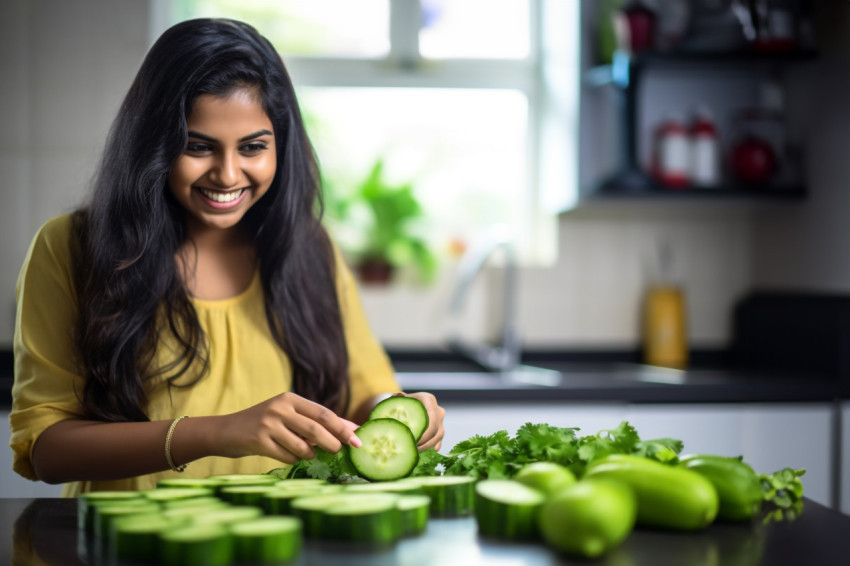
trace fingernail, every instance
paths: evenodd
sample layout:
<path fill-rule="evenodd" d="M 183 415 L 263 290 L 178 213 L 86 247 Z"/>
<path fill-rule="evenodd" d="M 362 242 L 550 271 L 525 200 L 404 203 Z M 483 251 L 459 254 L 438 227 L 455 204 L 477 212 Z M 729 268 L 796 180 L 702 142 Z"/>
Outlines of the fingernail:
<path fill-rule="evenodd" d="M 352 435 L 349 440 L 349 444 L 354 447 L 358 448 L 362 446 L 362 442 L 361 441 L 356 435 Z"/>

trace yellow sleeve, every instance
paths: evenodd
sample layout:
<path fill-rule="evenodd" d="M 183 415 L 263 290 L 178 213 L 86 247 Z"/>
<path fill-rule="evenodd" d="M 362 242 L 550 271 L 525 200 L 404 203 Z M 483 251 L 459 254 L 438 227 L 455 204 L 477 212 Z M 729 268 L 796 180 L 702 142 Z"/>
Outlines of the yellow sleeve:
<path fill-rule="evenodd" d="M 393 368 L 387 355 L 370 328 L 361 303 L 355 279 L 338 250 L 335 247 L 337 287 L 349 359 L 350 390 L 351 394 L 348 419 L 352 417 L 354 412 L 365 401 L 379 394 L 400 392 L 401 390 L 395 379 Z"/>
<path fill-rule="evenodd" d="M 37 438 L 45 429 L 59 421 L 78 417 L 82 411 L 74 389 L 82 391 L 83 379 L 76 372 L 73 353 L 72 334 L 77 314 L 72 272 L 71 240 L 73 236 L 70 214 L 49 220 L 35 236 L 19 274 L 16 290 L 17 310 L 13 344 L 15 377 L 12 392 L 12 409 L 9 417 L 11 432 L 10 445 L 13 451 L 13 469 L 26 478 L 36 480 L 31 458 L 31 452 Z"/>

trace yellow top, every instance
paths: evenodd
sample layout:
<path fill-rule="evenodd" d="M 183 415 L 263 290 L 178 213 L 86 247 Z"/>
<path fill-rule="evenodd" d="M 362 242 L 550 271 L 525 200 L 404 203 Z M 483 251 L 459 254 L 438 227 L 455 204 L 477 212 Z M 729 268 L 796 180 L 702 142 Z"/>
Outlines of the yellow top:
<path fill-rule="evenodd" d="M 70 214 L 49 220 L 34 237 L 18 279 L 16 327 L 14 336 L 15 378 L 10 419 L 14 471 L 36 481 L 31 455 L 35 441 L 46 428 L 60 421 L 79 417 L 83 412 L 74 390 L 81 391 L 85 380 L 75 369 L 71 336 L 77 311 L 72 275 L 73 271 L 71 245 L 73 236 Z M 152 421 L 173 419 L 182 415 L 199 416 L 229 414 L 249 407 L 291 389 L 291 369 L 288 358 L 273 339 L 264 313 L 262 284 L 257 271 L 248 289 L 236 296 L 222 300 L 191 299 L 209 343 L 209 373 L 190 388 L 167 388 L 161 379 L 150 380 L 145 385 L 149 400 L 147 414 Z M 389 360 L 368 326 L 352 274 L 337 253 L 337 287 L 350 363 L 351 411 L 373 395 L 399 391 Z M 115 481 L 74 482 L 64 485 L 63 496 L 74 496 L 82 492 L 98 490 L 132 490 L 153 488 L 159 479 L 167 477 L 206 477 L 210 475 L 236 473 L 263 473 L 285 464 L 266 457 L 253 456 L 236 459 L 209 457 L 193 462 L 183 474 L 169 471 Z"/>

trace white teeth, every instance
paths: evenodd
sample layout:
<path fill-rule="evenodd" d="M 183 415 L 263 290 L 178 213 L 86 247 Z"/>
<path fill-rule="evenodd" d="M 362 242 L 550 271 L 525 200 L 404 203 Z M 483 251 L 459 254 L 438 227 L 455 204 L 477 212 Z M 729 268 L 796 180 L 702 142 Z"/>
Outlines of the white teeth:
<path fill-rule="evenodd" d="M 211 191 L 200 187 L 200 191 L 209 199 L 220 203 L 227 203 L 236 200 L 242 193 L 244 189 L 236 190 L 238 191 L 225 192 Z"/>

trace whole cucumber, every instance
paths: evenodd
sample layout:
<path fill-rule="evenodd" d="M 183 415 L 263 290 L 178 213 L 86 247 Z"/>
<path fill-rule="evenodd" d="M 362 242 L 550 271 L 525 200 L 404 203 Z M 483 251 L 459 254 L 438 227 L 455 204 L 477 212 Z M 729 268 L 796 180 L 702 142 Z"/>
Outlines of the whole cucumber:
<path fill-rule="evenodd" d="M 762 499 L 762 491 L 760 482 L 756 473 L 750 466 L 739 459 L 713 455 L 690 455 L 680 458 L 680 465 L 688 469 L 695 471 L 706 478 L 714 485 L 719 497 L 719 508 L 717 518 L 726 521 L 744 521 L 752 518 L 760 511 Z"/>
<path fill-rule="evenodd" d="M 716 490 L 709 480 L 696 472 L 680 467 L 669 465 L 643 457 L 628 455 L 610 455 L 589 463 L 584 477 L 606 478 L 626 484 L 633 490 L 637 500 L 637 525 L 679 530 L 699 530 L 711 524 L 717 515 L 719 503 Z"/>

